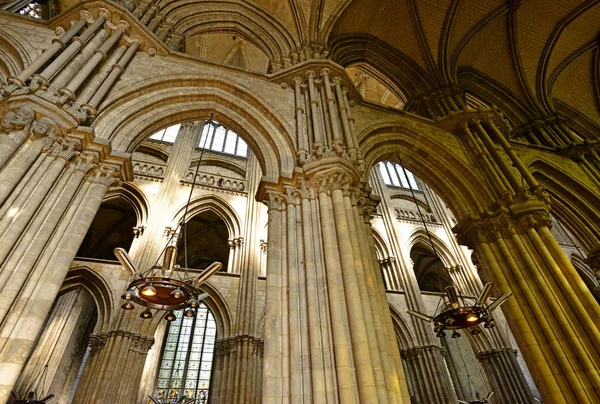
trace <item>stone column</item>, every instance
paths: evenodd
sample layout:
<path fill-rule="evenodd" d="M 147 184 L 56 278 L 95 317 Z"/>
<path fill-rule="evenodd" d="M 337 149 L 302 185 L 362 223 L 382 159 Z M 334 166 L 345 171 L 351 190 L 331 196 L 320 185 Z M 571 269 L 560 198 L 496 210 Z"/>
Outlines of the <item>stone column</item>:
<path fill-rule="evenodd" d="M 517 361 L 517 353 L 514 349 L 506 348 L 501 348 L 489 351 L 477 353 L 476 356 L 483 366 L 485 372 L 491 385 L 492 391 L 496 392 L 496 398 L 504 402 L 529 404 L 534 402 L 532 394 Z"/>
<path fill-rule="evenodd" d="M 96 314 L 94 299 L 82 286 L 78 289 L 68 292 L 58 298 L 54 307 L 48 318 L 43 333 L 40 337 L 30 358 L 20 377 L 15 390 L 24 396 L 35 388 L 40 392 L 55 394 L 59 403 L 67 403 L 78 371 L 86 349 L 90 333 L 95 325 Z M 39 377 L 46 367 L 45 377 Z"/>
<path fill-rule="evenodd" d="M 516 339 L 544 401 L 555 402 L 599 402 L 600 378 L 600 332 L 598 328 L 600 321 L 600 309 L 589 291 L 548 229 L 551 222 L 549 214 L 549 197 L 497 128 L 494 118 L 489 116 L 483 121 L 469 122 L 466 128 L 473 127 L 476 135 L 485 145 L 488 152 L 496 163 L 493 177 L 489 171 L 480 172 L 490 182 L 499 179 L 507 185 L 505 194 L 495 193 L 496 203 L 481 214 L 463 219 L 454 229 L 462 243 L 474 248 L 481 263 L 492 276 L 497 287 L 503 293 L 512 292 L 513 296 L 502 306 Z M 512 167 L 505 162 L 507 157 L 512 161 Z M 524 181 L 516 179 L 519 174 Z"/>
<path fill-rule="evenodd" d="M 128 403 L 136 403 L 137 396 L 147 354 L 154 343 L 153 339 L 125 331 L 117 330 L 108 332 L 104 335 L 94 337 L 103 340 L 102 344 L 97 346 L 90 355 L 73 400 L 73 404 Z"/>
<path fill-rule="evenodd" d="M 390 316 L 387 303 L 383 306 L 384 290 L 381 281 L 374 278 L 377 265 L 372 252 L 373 239 L 365 237 L 363 215 L 358 207 L 362 186 L 354 167 L 348 158 L 328 157 L 304 165 L 305 175 L 296 182 L 288 184 L 279 190 L 266 188 L 264 193 L 269 210 L 266 313 L 265 322 L 265 349 L 263 383 L 263 403 L 271 403 L 307 401 L 316 402 L 363 402 L 400 403 L 407 394 L 400 361 L 397 346 L 386 341 L 392 325 L 382 318 Z M 388 313 L 382 314 L 382 305 Z"/>
<path fill-rule="evenodd" d="M 262 365 L 255 360 L 254 346 L 261 345 L 257 328 L 256 309 L 257 285 L 260 268 L 260 245 L 259 241 L 260 205 L 254 198 L 248 198 L 243 236 L 236 239 L 235 255 L 233 259 L 234 273 L 241 273 L 237 303 L 235 327 L 235 335 L 229 336 L 227 346 L 221 342 L 219 358 L 215 365 L 219 371 L 219 380 L 214 375 L 215 384 L 219 384 L 217 390 L 213 393 L 213 397 L 219 397 L 218 403 L 250 403 L 257 394 L 255 377 L 258 371 L 257 365 Z M 249 196 L 255 194 L 259 184 L 261 172 L 259 164 L 255 156 L 250 154 L 247 165 L 247 175 Z"/>
<path fill-rule="evenodd" d="M 3 376 L 0 382 L 0 400 L 6 400 L 34 344 L 62 284 L 70 265 L 97 211 L 108 188 L 115 180 L 114 169 L 99 168 L 94 170 L 69 204 L 64 215 L 29 274 L 26 282 L 7 314 L 0 328 L 0 372 Z"/>
<path fill-rule="evenodd" d="M 181 181 L 187 173 L 193 152 L 198 142 L 203 122 L 186 122 L 181 125 L 177 136 L 171 149 L 165 170 L 164 178 L 156 197 L 152 202 L 151 210 L 158 212 L 168 212 L 173 209 L 174 196 Z M 143 272 L 154 264 L 165 245 L 166 241 L 164 234 L 167 227 L 176 228 L 178 224 L 171 221 L 175 211 L 172 215 L 166 214 L 160 215 L 150 222 L 143 235 L 137 239 L 130 254 Z"/>
<path fill-rule="evenodd" d="M 414 389 L 418 402 L 454 403 L 456 399 L 441 351 L 431 325 L 420 319 L 409 316 L 415 331 L 415 338 L 418 345 L 410 348 L 419 355 L 409 355 L 410 359 L 409 375 L 414 387 L 417 380 L 421 387 Z M 390 248 L 398 263 L 397 267 L 401 288 L 405 292 L 407 305 L 409 309 L 420 312 L 425 313 L 425 305 L 417 282 L 416 275 L 409 262 L 409 252 L 401 250 L 402 236 L 399 232 L 396 222 L 396 218 L 388 191 L 378 170 L 372 170 L 374 192 L 381 197 L 381 211 L 390 242 Z"/>

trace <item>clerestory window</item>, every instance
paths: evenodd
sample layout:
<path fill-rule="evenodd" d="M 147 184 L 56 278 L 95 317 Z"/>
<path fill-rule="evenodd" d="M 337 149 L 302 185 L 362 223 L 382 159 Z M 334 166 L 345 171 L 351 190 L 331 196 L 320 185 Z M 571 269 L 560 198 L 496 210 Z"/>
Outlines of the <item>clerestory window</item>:
<path fill-rule="evenodd" d="M 248 151 L 248 147 L 245 141 L 239 137 L 236 133 L 213 121 L 209 121 L 204 125 L 201 137 L 199 142 L 198 147 L 224 153 L 243 157 L 247 157 Z"/>
<path fill-rule="evenodd" d="M 234 132 L 214 121 L 207 121 L 203 126 L 201 135 L 197 147 L 205 149 L 242 157 L 248 157 L 248 144 Z M 157 132 L 150 137 L 150 139 L 171 143 L 174 143 L 179 131 L 181 125 L 177 124 Z"/>
<path fill-rule="evenodd" d="M 167 142 L 174 143 L 180 128 L 181 124 L 176 124 L 165 129 L 161 130 L 150 136 L 150 139 Z"/>
<path fill-rule="evenodd" d="M 378 164 L 383 180 L 386 185 L 391 186 L 406 188 L 411 188 L 417 190 L 419 189 L 419 187 L 414 176 L 410 171 L 406 170 L 406 175 L 399 164 L 387 161 L 388 162 L 382 162 Z"/>
<path fill-rule="evenodd" d="M 200 304 L 195 317 L 185 317 L 181 310 L 175 312 L 176 319 L 169 324 L 162 352 L 156 390 L 154 396 L 162 399 L 166 402 L 174 402 L 184 396 L 189 400 L 194 399 L 194 404 L 204 404 L 208 402 L 211 375 L 217 329 L 213 315 L 204 304 Z"/>

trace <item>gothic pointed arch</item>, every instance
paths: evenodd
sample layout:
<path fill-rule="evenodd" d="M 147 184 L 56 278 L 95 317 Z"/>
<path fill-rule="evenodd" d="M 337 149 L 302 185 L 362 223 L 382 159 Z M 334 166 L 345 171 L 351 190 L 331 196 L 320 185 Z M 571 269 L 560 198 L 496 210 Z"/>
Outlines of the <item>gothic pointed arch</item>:
<path fill-rule="evenodd" d="M 113 291 L 114 287 L 107 282 L 102 276 L 86 265 L 79 265 L 69 269 L 66 277 L 59 291 L 59 295 L 66 293 L 75 289 L 80 286 L 85 288 L 92 296 L 96 304 L 98 316 L 97 324 L 95 328 L 95 333 L 105 332 L 110 330 L 117 305 L 116 297 Z"/>
<path fill-rule="evenodd" d="M 111 95 L 101 106 L 99 115 L 95 123 L 95 130 L 98 135 L 111 141 L 115 150 L 130 152 L 136 149 L 138 145 L 159 129 L 184 121 L 190 121 L 206 119 L 212 115 L 214 119 L 232 130 L 245 140 L 256 155 L 264 175 L 274 181 L 281 176 L 290 177 L 295 163 L 294 152 L 293 129 L 273 107 L 245 85 L 209 74 L 199 75 L 166 75 L 139 83 L 129 85 Z"/>
<path fill-rule="evenodd" d="M 214 194 L 207 194 L 198 197 L 191 200 L 188 208 L 187 215 L 188 220 L 196 215 L 206 211 L 212 211 L 222 218 L 226 225 L 231 238 L 240 237 L 242 229 L 242 223 L 234 208 L 225 200 Z M 173 223 L 179 223 L 183 218 L 186 207 L 184 206 L 178 209 L 173 221 Z"/>
<path fill-rule="evenodd" d="M 579 240 L 586 251 L 590 251 L 600 243 L 600 215 L 594 206 L 600 206 L 600 195 L 585 184 L 579 179 L 575 178 L 564 170 L 541 158 L 536 158 L 528 163 L 530 169 L 537 180 L 547 188 L 553 199 L 552 211 L 564 226 Z"/>
<path fill-rule="evenodd" d="M 491 192 L 478 175 L 458 155 L 447 148 L 444 144 L 449 134 L 437 128 L 413 121 L 414 127 L 408 127 L 405 123 L 389 121 L 387 122 L 375 122 L 360 130 L 358 138 L 366 163 L 369 168 L 378 162 L 386 160 L 397 161 L 397 155 L 401 153 L 403 162 L 407 169 L 430 186 L 438 195 L 442 195 L 449 207 L 458 219 L 466 216 L 470 213 L 478 213 L 485 210 L 485 207 L 493 203 Z M 429 164 L 422 164 L 423 161 L 429 161 Z"/>

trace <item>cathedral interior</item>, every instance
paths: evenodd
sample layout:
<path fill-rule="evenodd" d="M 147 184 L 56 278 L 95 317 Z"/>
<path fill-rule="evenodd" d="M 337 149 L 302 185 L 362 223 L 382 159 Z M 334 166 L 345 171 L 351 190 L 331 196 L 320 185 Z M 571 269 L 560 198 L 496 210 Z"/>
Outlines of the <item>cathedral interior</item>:
<path fill-rule="evenodd" d="M 0 0 L 0 403 L 121 404 L 331 404 L 338 403 L 441 404 L 600 403 L 600 0 Z"/>

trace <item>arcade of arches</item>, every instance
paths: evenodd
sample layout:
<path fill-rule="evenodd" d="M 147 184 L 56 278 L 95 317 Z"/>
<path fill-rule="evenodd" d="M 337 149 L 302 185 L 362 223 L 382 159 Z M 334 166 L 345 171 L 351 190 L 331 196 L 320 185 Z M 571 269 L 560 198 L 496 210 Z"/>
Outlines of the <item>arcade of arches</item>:
<path fill-rule="evenodd" d="M 194 404 L 373 403 L 600 403 L 600 53 L 598 33 L 600 6 L 597 1 L 357 0 L 192 0 L 0 0 L 0 269 L 0 403 L 14 403 L 14 396 L 54 394 L 56 403 L 138 404 L 174 402 L 183 396 Z M 186 217 L 188 266 L 196 274 L 216 260 L 224 267 L 201 286 L 204 298 L 194 317 L 181 316 L 168 323 L 157 310 L 149 320 L 140 318 L 140 309 L 121 311 L 121 295 L 130 279 L 111 251 L 124 247 L 141 269 L 151 268 L 168 241 L 184 249 L 173 230 Z M 433 315 L 446 285 L 454 285 L 463 297 L 476 297 L 487 281 L 495 284 L 490 301 L 509 291 L 513 295 L 494 313 L 495 327 L 438 338 L 431 324 L 407 314 L 407 309 Z"/>

